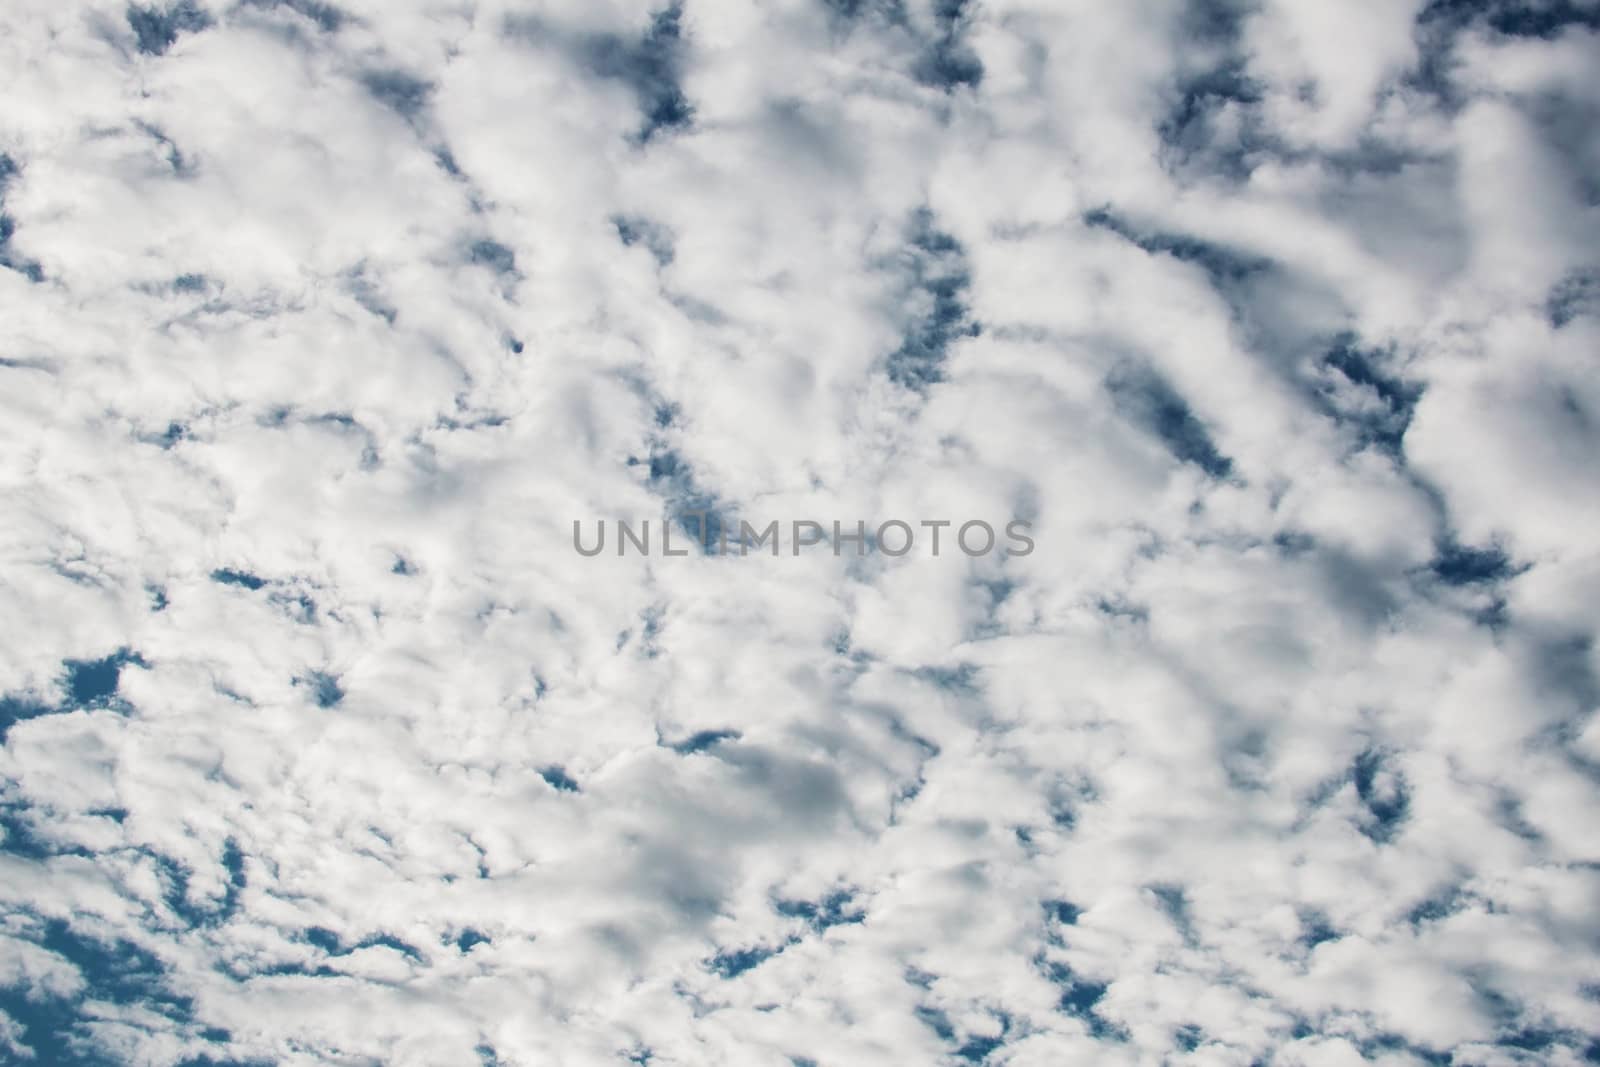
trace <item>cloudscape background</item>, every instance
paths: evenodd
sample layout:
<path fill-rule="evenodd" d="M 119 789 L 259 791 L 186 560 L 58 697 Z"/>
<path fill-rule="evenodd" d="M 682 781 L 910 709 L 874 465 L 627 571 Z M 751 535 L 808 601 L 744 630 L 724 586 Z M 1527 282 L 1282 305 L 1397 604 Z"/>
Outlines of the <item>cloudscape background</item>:
<path fill-rule="evenodd" d="M 1600 1061 L 1600 5 L 1590 0 L 701 0 L 78 2 L 7 0 L 0 27 L 0 1062 L 22 1064 L 568 1065 L 1575 1064 Z M 578 556 L 570 524 L 704 511 L 725 519 L 1032 521 L 1033 554 L 784 555 Z"/>

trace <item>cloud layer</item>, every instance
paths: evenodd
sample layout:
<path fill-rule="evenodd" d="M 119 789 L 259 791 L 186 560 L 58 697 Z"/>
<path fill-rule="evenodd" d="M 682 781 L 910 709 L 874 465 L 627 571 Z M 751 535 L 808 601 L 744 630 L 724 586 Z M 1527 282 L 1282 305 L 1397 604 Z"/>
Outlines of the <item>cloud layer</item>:
<path fill-rule="evenodd" d="M 136 4 L 14 0 L 0 26 L 0 1060 L 45 1064 L 1206 1064 L 1576 1064 L 1600 1060 L 1600 364 L 1600 7 L 1591 1 L 811 0 L 398 5 L 297 0 Z M 1032 554 L 880 551 L 578 555 L 573 520 L 692 521 L 1030 521 Z"/>

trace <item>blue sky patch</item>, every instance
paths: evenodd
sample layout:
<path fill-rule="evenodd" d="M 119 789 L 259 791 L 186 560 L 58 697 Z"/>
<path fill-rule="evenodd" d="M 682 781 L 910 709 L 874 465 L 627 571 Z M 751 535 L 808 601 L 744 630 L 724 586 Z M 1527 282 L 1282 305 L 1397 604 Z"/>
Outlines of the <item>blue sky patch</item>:
<path fill-rule="evenodd" d="M 140 52 L 154 56 L 164 55 L 182 34 L 201 32 L 211 27 L 213 20 L 207 11 L 193 0 L 177 0 L 163 8 L 131 4 L 126 11 L 126 19 L 135 36 L 136 46 Z"/>

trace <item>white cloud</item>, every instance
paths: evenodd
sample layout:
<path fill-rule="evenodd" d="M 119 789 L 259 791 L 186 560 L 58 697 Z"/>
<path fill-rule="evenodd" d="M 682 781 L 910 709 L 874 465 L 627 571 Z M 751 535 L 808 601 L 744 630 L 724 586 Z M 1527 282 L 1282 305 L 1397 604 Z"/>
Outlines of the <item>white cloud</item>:
<path fill-rule="evenodd" d="M 1593 911 L 1600 671 L 1594 610 L 1595 278 L 1593 19 L 1581 5 L 1354 5 L 883 3 L 337 7 L 312 1 L 10 7 L 4 17 L 0 143 L 0 624 L 0 1046 L 34 1062 L 209 1063 L 1423 1063 L 1580 1063 L 1600 1033 Z M 912 551 L 662 556 L 662 526 L 699 507 L 733 522 L 911 523 Z M 968 557 L 953 542 L 963 521 L 1031 521 L 1032 554 Z M 650 518 L 654 552 L 616 556 L 616 522 Z M 573 520 L 612 536 L 593 559 L 572 550 Z M 922 520 L 951 519 L 937 557 Z"/>

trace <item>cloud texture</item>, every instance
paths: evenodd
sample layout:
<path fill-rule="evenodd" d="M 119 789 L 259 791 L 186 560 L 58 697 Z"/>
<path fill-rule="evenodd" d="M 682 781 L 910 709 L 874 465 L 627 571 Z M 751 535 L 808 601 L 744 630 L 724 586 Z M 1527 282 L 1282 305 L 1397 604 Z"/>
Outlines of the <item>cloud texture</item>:
<path fill-rule="evenodd" d="M 460 3 L 10 1 L 0 15 L 0 1056 L 13 1063 L 523 1065 L 1577 1064 L 1600 1061 L 1600 78 L 1600 6 L 1589 0 L 826 0 Z M 1031 555 L 908 552 L 578 556 L 572 521 L 683 519 L 698 510 L 728 521 L 1030 520 Z"/>

